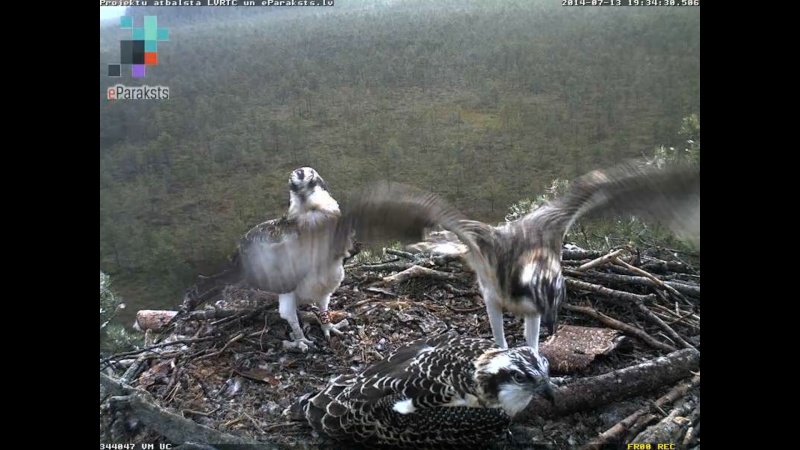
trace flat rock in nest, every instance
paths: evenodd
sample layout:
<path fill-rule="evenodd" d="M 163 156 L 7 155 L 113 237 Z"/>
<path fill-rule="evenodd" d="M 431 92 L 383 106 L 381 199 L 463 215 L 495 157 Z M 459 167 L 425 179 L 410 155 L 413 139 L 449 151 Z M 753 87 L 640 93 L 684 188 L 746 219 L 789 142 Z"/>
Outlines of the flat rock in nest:
<path fill-rule="evenodd" d="M 549 360 L 551 374 L 565 375 L 580 372 L 590 365 L 598 355 L 607 355 L 619 348 L 627 340 L 619 331 L 608 328 L 560 325 L 556 333 L 540 345 L 540 353 Z"/>

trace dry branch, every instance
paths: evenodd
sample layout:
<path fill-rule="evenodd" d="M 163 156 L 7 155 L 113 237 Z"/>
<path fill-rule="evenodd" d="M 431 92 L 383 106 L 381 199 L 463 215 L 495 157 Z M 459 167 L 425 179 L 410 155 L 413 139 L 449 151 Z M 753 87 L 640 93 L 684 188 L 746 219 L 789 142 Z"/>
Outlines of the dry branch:
<path fill-rule="evenodd" d="M 383 283 L 400 283 L 414 278 L 423 277 L 431 278 L 436 280 L 455 281 L 462 279 L 464 275 L 455 274 L 426 268 L 418 265 L 415 265 L 397 274 L 383 278 Z"/>
<path fill-rule="evenodd" d="M 618 257 L 626 249 L 619 249 L 617 250 L 602 256 L 587 263 L 582 265 L 575 270 L 579 271 L 583 271 L 610 263 L 610 262 Z"/>
<path fill-rule="evenodd" d="M 669 272 L 674 272 L 692 274 L 698 273 L 695 269 L 687 264 L 675 261 L 666 261 L 654 259 L 650 259 L 641 265 L 641 268 L 650 272 L 665 274 Z"/>
<path fill-rule="evenodd" d="M 175 443 L 193 442 L 206 444 L 210 443 L 221 444 L 256 444 L 256 442 L 248 439 L 217 431 L 213 429 L 184 418 L 157 405 L 151 395 L 144 391 L 130 387 L 107 375 L 100 373 L 100 383 L 114 396 L 109 399 L 109 403 L 112 409 L 118 411 L 123 410 L 137 419 L 150 430 Z"/>
<path fill-rule="evenodd" d="M 565 415 L 580 411 L 590 410 L 621 399 L 644 394 L 665 385 L 670 385 L 691 375 L 691 372 L 699 369 L 700 353 L 689 349 L 682 349 L 650 361 L 597 376 L 579 379 L 558 388 L 555 394 L 555 407 L 542 398 L 534 398 L 518 419 L 523 422 L 531 416 L 550 417 Z"/>
<path fill-rule="evenodd" d="M 668 281 L 664 281 L 664 284 L 673 288 L 685 295 L 700 297 L 700 286 L 674 281 Z"/>
<path fill-rule="evenodd" d="M 611 428 L 600 435 L 585 446 L 586 449 L 595 449 L 607 444 L 618 442 L 621 438 L 639 419 L 650 411 L 649 405 L 646 407 L 638 410 Z M 654 404 L 656 407 L 661 408 L 673 402 L 682 397 L 693 388 L 700 385 L 700 375 L 699 373 L 690 380 L 680 384 L 671 390 L 665 395 L 658 399 Z M 683 352 L 687 355 L 692 356 L 696 356 L 698 367 L 699 365 L 699 353 L 688 349 L 685 349 L 675 353 Z"/>
<path fill-rule="evenodd" d="M 403 262 L 386 262 L 388 263 L 370 264 L 364 264 L 359 267 L 360 270 L 379 271 L 388 271 L 392 272 L 397 271 L 402 271 L 407 269 L 413 265 L 411 263 Z"/>
<path fill-rule="evenodd" d="M 682 437 L 688 429 L 690 423 L 688 419 L 683 416 L 691 410 L 692 402 L 684 398 L 682 404 L 678 405 L 667 415 L 657 423 L 647 428 L 635 435 L 630 441 L 634 443 L 651 443 L 678 442 L 682 441 Z M 654 413 L 652 413 L 636 423 L 641 425 L 629 431 L 628 436 L 637 433 L 643 427 L 659 417 Z"/>
<path fill-rule="evenodd" d="M 631 265 L 626 262 L 619 259 L 620 258 L 615 258 L 613 262 L 616 264 L 625 268 L 636 274 L 646 277 L 653 281 L 656 285 L 666 290 L 676 298 L 682 301 L 686 304 L 692 305 L 679 291 L 672 287 L 663 283 L 663 281 L 646 271 L 637 267 Z"/>
<path fill-rule="evenodd" d="M 679 343 L 685 348 L 697 349 L 689 343 L 671 327 L 649 309 L 649 308 L 642 304 L 636 304 L 636 308 L 646 317 L 664 330 L 669 337 Z"/>
<path fill-rule="evenodd" d="M 618 286 L 636 286 L 651 287 L 655 288 L 662 287 L 666 289 L 672 288 L 684 295 L 688 295 L 694 297 L 700 297 L 700 287 L 696 285 L 685 283 L 665 280 L 661 280 L 655 277 L 658 282 L 648 277 L 633 275 L 603 272 L 594 270 L 583 272 L 568 268 L 561 269 L 565 275 L 580 278 L 586 278 Z M 663 285 L 657 283 L 663 283 Z"/>
<path fill-rule="evenodd" d="M 401 257 L 406 259 L 413 260 L 415 259 L 415 254 L 408 252 L 394 249 L 390 248 L 384 248 L 383 251 L 384 253 L 392 255 Z"/>
<path fill-rule="evenodd" d="M 566 277 L 567 286 L 573 289 L 577 289 L 592 292 L 611 298 L 636 303 L 649 303 L 655 300 L 656 295 L 654 294 L 641 295 L 617 290 L 575 279 L 570 277 Z"/>

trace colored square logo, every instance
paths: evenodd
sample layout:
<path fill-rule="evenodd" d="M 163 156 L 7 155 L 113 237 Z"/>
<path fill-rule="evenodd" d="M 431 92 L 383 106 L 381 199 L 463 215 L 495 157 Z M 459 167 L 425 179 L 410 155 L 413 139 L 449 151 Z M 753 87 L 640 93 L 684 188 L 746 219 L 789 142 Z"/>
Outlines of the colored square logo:
<path fill-rule="evenodd" d="M 132 73 L 132 77 L 135 78 L 144 78 L 146 73 L 146 66 L 143 64 L 135 64 L 131 66 Z"/>
<path fill-rule="evenodd" d="M 121 77 L 122 66 L 130 66 L 132 78 L 144 78 L 146 74 L 146 66 L 158 66 L 158 41 L 165 42 L 169 40 L 169 29 L 158 26 L 157 16 L 148 15 L 143 17 L 141 28 L 134 26 L 134 16 L 121 16 L 120 21 L 120 29 L 130 30 L 130 39 L 124 39 L 120 41 L 120 59 L 118 63 L 108 65 L 108 73 L 110 77 Z"/>

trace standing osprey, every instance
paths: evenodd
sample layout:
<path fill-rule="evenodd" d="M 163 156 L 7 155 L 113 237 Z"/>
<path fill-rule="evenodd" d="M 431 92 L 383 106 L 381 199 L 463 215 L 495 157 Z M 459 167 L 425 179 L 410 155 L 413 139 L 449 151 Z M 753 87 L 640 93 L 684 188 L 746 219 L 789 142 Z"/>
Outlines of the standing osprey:
<path fill-rule="evenodd" d="M 524 317 L 524 333 L 527 345 L 537 351 L 541 321 L 554 335 L 557 325 L 558 309 L 566 294 L 566 284 L 561 269 L 561 250 L 564 237 L 574 222 L 582 217 L 616 214 L 634 214 L 644 219 L 663 223 L 675 232 L 699 246 L 700 175 L 699 166 L 675 165 L 662 168 L 638 162 L 629 162 L 607 170 L 595 170 L 573 181 L 566 193 L 517 220 L 496 227 L 477 221 L 459 221 L 459 234 L 470 236 L 465 243 L 472 248 L 465 256 L 476 274 L 485 303 L 495 341 L 503 348 L 507 347 L 503 326 L 503 310 Z"/>
<path fill-rule="evenodd" d="M 348 255 L 346 246 L 335 250 L 321 258 L 316 257 L 317 252 L 328 252 L 329 248 L 320 248 L 317 244 L 324 245 L 323 241 L 300 238 L 304 231 L 334 223 L 341 216 L 339 205 L 330 194 L 324 180 L 313 168 L 303 167 L 292 171 L 289 180 L 290 201 L 287 215 L 281 218 L 267 221 L 252 228 L 240 240 L 238 254 L 247 284 L 259 289 L 279 294 L 279 312 L 281 317 L 289 323 L 295 339 L 291 342 L 284 340 L 284 348 L 297 348 L 304 352 L 312 342 L 304 335 L 297 316 L 297 304 L 317 303 L 323 334 L 329 339 L 331 332 L 342 333 L 337 327 L 331 324 L 328 308 L 331 294 L 336 290 L 344 278 L 343 261 Z"/>
<path fill-rule="evenodd" d="M 377 236 L 421 236 L 425 228 L 432 225 L 434 219 L 452 225 L 458 217 L 455 210 L 431 194 L 424 193 L 403 185 L 382 185 L 361 194 L 343 211 L 329 193 L 325 182 L 313 168 L 303 167 L 293 171 L 289 178 L 290 204 L 287 216 L 259 224 L 247 232 L 241 239 L 234 260 L 237 270 L 236 275 L 252 287 L 279 294 L 279 314 L 292 328 L 293 341 L 284 341 L 284 349 L 295 348 L 305 352 L 312 341 L 305 336 L 298 320 L 296 309 L 299 304 L 317 304 L 324 335 L 330 339 L 330 332 L 341 333 L 339 329 L 331 324 L 328 309 L 331 294 L 338 288 L 344 278 L 343 261 L 352 255 L 355 234 L 359 234 L 361 239 Z"/>
<path fill-rule="evenodd" d="M 537 352 L 541 320 L 554 334 L 557 324 L 558 309 L 566 294 L 566 285 L 561 270 L 561 249 L 564 236 L 578 218 L 612 214 L 634 214 L 644 219 L 663 223 L 675 232 L 699 246 L 700 173 L 697 165 L 672 165 L 662 168 L 635 160 L 606 170 L 595 170 L 573 181 L 566 194 L 515 221 L 494 227 L 478 221 L 458 219 L 458 214 L 440 200 L 436 203 L 437 210 L 426 211 L 424 217 L 456 235 L 469 249 L 465 256 L 470 267 L 475 271 L 486 306 L 495 342 L 503 348 L 507 348 L 503 327 L 503 310 L 525 317 L 524 333 L 527 345 Z M 403 218 L 403 208 L 390 208 L 395 198 L 384 195 L 382 208 L 401 213 L 394 218 Z M 437 211 L 446 211 L 447 215 L 440 218 Z"/>
<path fill-rule="evenodd" d="M 549 379 L 547 361 L 529 347 L 502 349 L 489 340 L 459 336 L 452 332 L 435 337 L 417 340 L 398 348 L 388 357 L 370 366 L 361 373 L 336 376 L 320 391 L 304 395 L 283 412 L 292 420 L 306 420 L 317 432 L 340 441 L 359 443 L 369 447 L 437 448 L 484 446 L 507 428 L 512 418 L 524 409 L 536 394 L 554 402 L 553 387 Z"/>

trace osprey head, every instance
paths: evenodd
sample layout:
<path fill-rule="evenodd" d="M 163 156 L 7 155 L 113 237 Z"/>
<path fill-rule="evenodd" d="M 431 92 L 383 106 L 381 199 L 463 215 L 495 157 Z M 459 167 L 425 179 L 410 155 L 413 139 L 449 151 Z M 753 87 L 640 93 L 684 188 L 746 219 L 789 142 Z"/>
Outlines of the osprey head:
<path fill-rule="evenodd" d="M 312 193 L 318 188 L 327 191 L 327 185 L 322 177 L 311 167 L 301 167 L 292 172 L 289 179 L 289 185 L 291 192 L 306 197 Z"/>
<path fill-rule="evenodd" d="M 480 356 L 475 363 L 476 370 L 475 377 L 484 401 L 493 404 L 499 404 L 509 416 L 513 417 L 524 409 L 536 394 L 555 404 L 554 391 L 555 387 L 551 382 L 549 376 L 549 363 L 547 359 L 536 352 L 530 347 L 522 346 L 509 349 L 490 349 Z"/>

